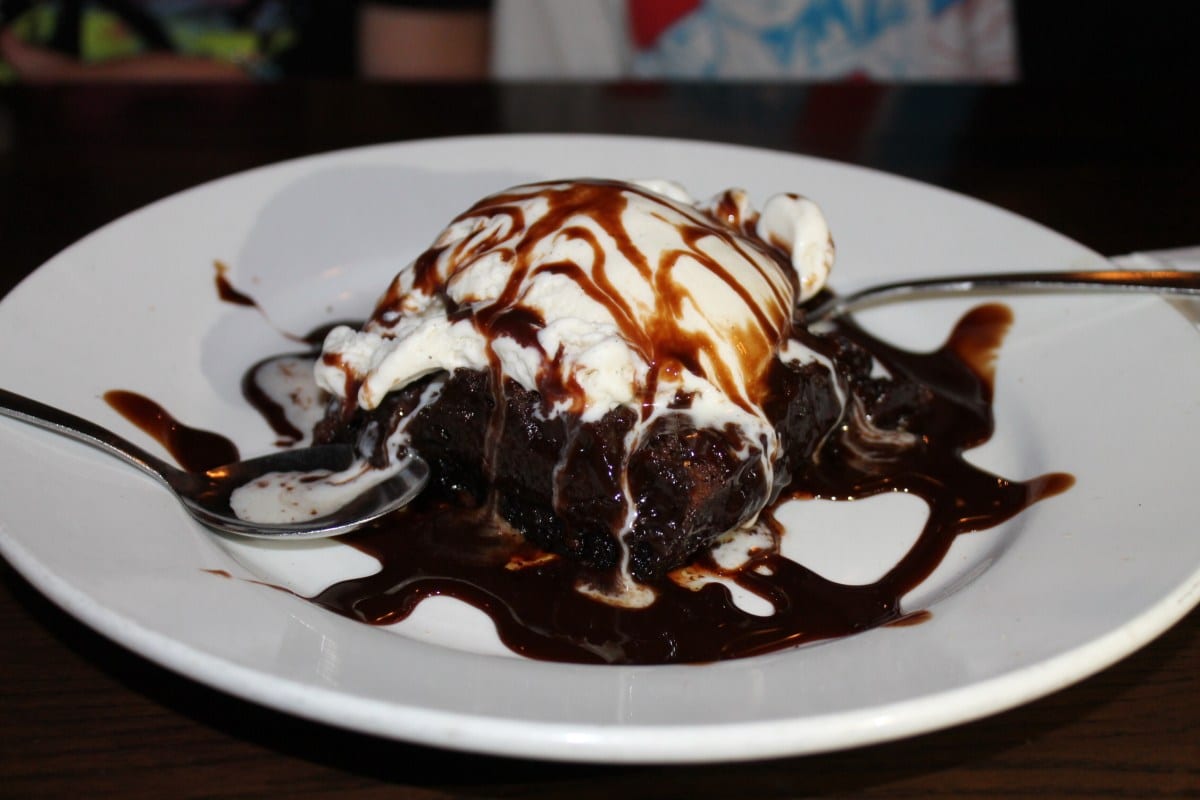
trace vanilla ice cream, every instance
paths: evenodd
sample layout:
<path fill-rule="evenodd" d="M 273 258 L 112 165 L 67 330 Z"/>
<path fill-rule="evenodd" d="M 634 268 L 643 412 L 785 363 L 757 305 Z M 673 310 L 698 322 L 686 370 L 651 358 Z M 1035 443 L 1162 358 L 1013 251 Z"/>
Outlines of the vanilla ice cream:
<path fill-rule="evenodd" d="M 343 399 L 352 392 L 361 409 L 375 409 L 387 394 L 433 372 L 460 369 L 492 370 L 587 420 L 596 420 L 615 407 L 660 408 L 687 394 L 693 414 L 769 429 L 760 411 L 761 379 L 787 337 L 794 307 L 824 286 L 835 252 L 824 217 L 815 203 L 795 195 L 775 195 L 757 213 L 741 190 L 730 190 L 699 204 L 678 185 L 665 181 L 578 180 L 524 185 L 485 198 L 452 222 L 424 254 L 399 273 L 362 332 L 339 326 L 328 335 L 315 375 L 320 386 Z"/>

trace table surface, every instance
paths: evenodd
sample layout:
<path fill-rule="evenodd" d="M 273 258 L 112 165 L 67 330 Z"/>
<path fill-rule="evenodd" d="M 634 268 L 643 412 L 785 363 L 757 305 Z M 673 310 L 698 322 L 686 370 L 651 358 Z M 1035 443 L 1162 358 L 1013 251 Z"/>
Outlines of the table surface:
<path fill-rule="evenodd" d="M 299 83 L 272 85 L 201 87 L 10 88 L 0 91 L 0 296 L 64 246 L 128 211 L 200 182 L 285 158 L 378 142 L 468 133 L 570 131 L 671 136 L 748 144 L 866 165 L 955 189 L 1020 213 L 1106 254 L 1200 244 L 1200 151 L 1193 128 L 1172 124 L 1171 113 L 1194 86 L 963 87 L 618 85 L 534 86 Z M 248 704 L 173 674 L 110 642 L 59 610 L 5 564 L 0 564 L 0 797 L 54 796 L 557 797 L 1030 796 L 1200 796 L 1200 613 L 1194 612 L 1150 645 L 1107 670 L 1044 699 L 980 721 L 911 739 L 838 753 L 746 764 L 675 767 L 624 767 L 554 764 L 443 751 L 349 733 Z"/>

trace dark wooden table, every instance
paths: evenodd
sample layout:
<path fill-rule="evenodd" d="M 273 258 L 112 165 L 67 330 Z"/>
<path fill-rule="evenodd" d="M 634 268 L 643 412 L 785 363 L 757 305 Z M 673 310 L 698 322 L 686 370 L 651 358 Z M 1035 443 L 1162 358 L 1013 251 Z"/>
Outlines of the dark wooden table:
<path fill-rule="evenodd" d="M 125 212 L 202 181 L 277 160 L 367 143 L 454 134 L 523 131 L 584 131 L 676 136 L 751 144 L 863 164 L 950 187 L 1031 217 L 1105 253 L 1200 244 L 1200 150 L 1194 130 L 1171 117 L 1194 99 L 1194 87 L 1114 85 L 1034 88 L 702 86 L 451 87 L 330 84 L 203 88 L 8 89 L 0 93 L 0 295 L 70 242 Z M 1200 796 L 1200 613 L 1194 612 L 1147 648 L 1074 687 L 1010 712 L 944 732 L 841 753 L 749 764 L 678 767 L 575 766 L 469 755 L 376 739 L 300 720 L 234 699 L 161 669 L 97 635 L 53 606 L 5 564 L 0 569 L 0 796 L 581 797 L 1001 796 Z"/>

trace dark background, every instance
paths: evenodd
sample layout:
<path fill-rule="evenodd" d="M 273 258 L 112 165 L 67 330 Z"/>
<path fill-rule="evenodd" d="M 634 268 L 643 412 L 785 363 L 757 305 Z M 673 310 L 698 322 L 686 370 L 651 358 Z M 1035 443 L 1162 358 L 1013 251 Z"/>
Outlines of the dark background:
<path fill-rule="evenodd" d="M 1197 37 L 1200 32 L 1200 4 L 1191 0 L 1145 0 L 1141 2 L 1063 2 L 1059 0 L 1016 0 L 1015 7 L 1022 80 L 1037 83 L 1097 83 L 1174 80 L 1192 83 L 1192 95 L 1180 94 L 1178 105 L 1194 105 L 1195 80 L 1200 73 L 1200 64 L 1197 60 Z"/>

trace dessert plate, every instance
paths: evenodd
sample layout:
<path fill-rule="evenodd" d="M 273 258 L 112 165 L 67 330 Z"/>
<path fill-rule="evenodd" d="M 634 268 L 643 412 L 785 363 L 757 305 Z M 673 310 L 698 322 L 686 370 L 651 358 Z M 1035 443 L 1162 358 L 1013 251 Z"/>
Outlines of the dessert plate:
<path fill-rule="evenodd" d="M 1200 600 L 1200 537 L 1191 535 L 1192 455 L 1200 450 L 1200 337 L 1191 322 L 1160 298 L 1025 294 L 1007 299 L 1016 320 L 998 358 L 995 438 L 969 455 L 974 462 L 1014 479 L 1063 470 L 1077 478 L 1072 490 L 1034 506 L 1004 526 L 960 537 L 938 570 L 904 602 L 925 621 L 749 659 L 694 666 L 594 667 L 522 660 L 503 651 L 482 615 L 451 600 L 430 599 L 398 630 L 359 625 L 264 584 L 280 584 L 301 595 L 374 567 L 368 558 L 336 541 L 285 546 L 227 541 L 199 527 L 153 481 L 83 446 L 0 419 L 0 552 L 41 591 L 85 623 L 155 662 L 242 698 L 331 724 L 403 740 L 488 753 L 580 761 L 669 762 L 747 759 L 823 751 L 908 736 L 998 712 L 1080 680 L 1135 650 L 1185 615 Z M 953 193 L 867 170 L 787 154 L 707 143 L 614 137 L 510 136 L 421 141 L 341 152 L 274 165 L 200 186 L 121 218 L 54 257 L 0 303 L 0 340 L 23 343 L 0 351 L 0 371 L 9 387 L 156 445 L 109 409 L 99 396 L 123 388 L 151 396 L 187 424 L 227 434 L 248 457 L 272 448 L 274 436 L 238 392 L 242 371 L 262 357 L 296 349 L 279 331 L 303 332 L 335 320 L 362 317 L 399 267 L 423 249 L 445 221 L 487 193 L 528 180 L 577 176 L 670 177 L 701 197 L 737 185 L 759 202 L 775 191 L 797 191 L 818 200 L 830 221 L 840 250 L 831 285 L 844 292 L 885 279 L 956 272 L 1099 267 L 1102 257 L 1030 221 Z M 799 502 L 783 509 L 786 553 L 838 581 L 869 582 L 901 556 L 923 519 L 920 502 L 896 495 L 851 503 Z M 871 331 L 912 349 L 935 348 L 974 301 L 958 298 L 896 304 L 860 315 Z M 257 299 L 263 311 L 222 301 L 213 285 L 215 260 L 224 261 L 237 288 Z"/>

